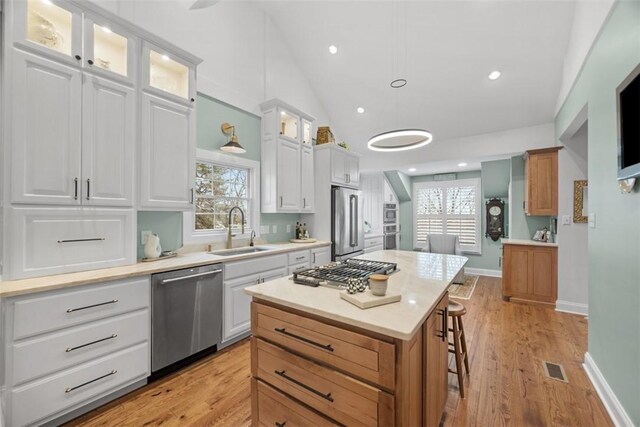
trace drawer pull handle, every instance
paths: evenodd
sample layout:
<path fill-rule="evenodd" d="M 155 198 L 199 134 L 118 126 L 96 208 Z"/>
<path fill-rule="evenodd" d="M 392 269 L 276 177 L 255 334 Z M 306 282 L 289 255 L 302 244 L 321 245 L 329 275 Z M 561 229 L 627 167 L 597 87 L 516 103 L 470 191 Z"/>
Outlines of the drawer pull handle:
<path fill-rule="evenodd" d="M 286 421 L 282 422 L 275 422 L 275 426 L 278 427 L 285 427 L 286 423 Z"/>
<path fill-rule="evenodd" d="M 297 257 L 294 259 L 299 260 L 305 259 L 305 256 L 299 256 L 301 257 Z"/>
<path fill-rule="evenodd" d="M 85 239 L 72 239 L 62 240 L 58 240 L 57 243 L 67 243 L 80 242 L 99 241 L 103 241 L 107 239 L 105 238 L 87 238 Z"/>
<path fill-rule="evenodd" d="M 69 393 L 75 390 L 95 382 L 105 378 L 113 375 L 117 373 L 117 370 L 112 370 L 112 371 L 106 374 L 84 383 L 76 386 L 67 388 L 64 393 Z"/>
<path fill-rule="evenodd" d="M 334 400 L 330 393 L 325 394 L 287 375 L 285 370 L 280 371 L 276 370 L 274 372 L 278 375 L 295 384 L 321 397 L 331 402 L 335 401 Z"/>
<path fill-rule="evenodd" d="M 286 330 L 285 328 L 274 328 L 275 331 L 280 333 L 294 338 L 307 343 L 323 349 L 326 350 L 333 352 L 334 351 L 333 347 L 329 344 L 326 345 L 318 343 L 307 338 L 305 338 L 287 331 Z"/>
<path fill-rule="evenodd" d="M 91 342 L 81 345 L 74 347 L 70 347 L 66 349 L 66 352 L 70 352 L 79 349 L 95 344 L 109 340 L 117 337 L 117 334 L 112 334 L 111 336 L 107 337 Z"/>
<path fill-rule="evenodd" d="M 113 299 L 113 300 L 101 303 L 85 306 L 84 307 L 67 309 L 65 312 L 70 313 L 87 309 L 101 306 L 111 304 L 117 303 L 119 299 Z"/>

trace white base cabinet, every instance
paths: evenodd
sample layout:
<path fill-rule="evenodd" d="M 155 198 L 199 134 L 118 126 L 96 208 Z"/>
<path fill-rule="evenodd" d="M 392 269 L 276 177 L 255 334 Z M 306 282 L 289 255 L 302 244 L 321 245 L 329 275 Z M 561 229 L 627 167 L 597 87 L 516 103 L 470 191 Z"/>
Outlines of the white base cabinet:
<path fill-rule="evenodd" d="M 239 261 L 224 264 L 223 311 L 223 343 L 250 330 L 250 309 L 251 297 L 243 292 L 246 287 L 254 285 L 270 280 L 286 276 L 288 264 L 287 253 Z"/>
<path fill-rule="evenodd" d="M 150 373 L 150 281 L 147 277 L 137 278 L 34 294 L 28 296 L 8 298 L 2 301 L 4 345 L 2 394 L 5 424 L 11 426 L 43 424 L 121 389 L 144 380 Z"/>
<path fill-rule="evenodd" d="M 331 262 L 331 246 L 323 246 L 325 247 L 315 248 L 311 249 L 311 267 L 315 267 L 325 265 Z"/>

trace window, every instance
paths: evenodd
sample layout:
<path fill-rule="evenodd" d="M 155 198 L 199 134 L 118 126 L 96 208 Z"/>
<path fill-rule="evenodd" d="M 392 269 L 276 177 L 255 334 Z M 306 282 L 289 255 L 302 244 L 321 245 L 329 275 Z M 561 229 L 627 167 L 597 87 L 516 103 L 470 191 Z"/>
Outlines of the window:
<path fill-rule="evenodd" d="M 414 244 L 418 247 L 425 245 L 427 234 L 451 234 L 459 236 L 462 249 L 466 252 L 481 253 L 480 231 L 481 227 L 480 178 L 473 179 L 450 181 L 418 183 L 414 184 Z"/>
<path fill-rule="evenodd" d="M 196 166 L 195 203 L 195 230 L 224 230 L 228 229 L 229 212 L 231 208 L 238 206 L 245 212 L 244 224 L 247 228 L 250 223 L 250 206 L 249 169 L 224 165 L 202 161 L 197 161 Z M 233 214 L 232 223 L 234 228 L 241 228 L 241 213 L 236 210 Z"/>
<path fill-rule="evenodd" d="M 254 231 L 259 235 L 260 223 L 260 200 L 259 196 L 260 180 L 260 166 L 259 162 L 219 152 L 198 149 L 196 155 L 194 193 L 194 209 L 183 213 L 183 243 L 188 244 L 199 244 L 225 240 L 227 235 L 229 210 L 234 206 L 238 206 L 245 212 L 245 235 L 240 237 L 241 221 L 241 216 L 238 210 L 234 211 L 232 220 L 234 233 L 239 237 L 249 238 L 249 232 Z"/>

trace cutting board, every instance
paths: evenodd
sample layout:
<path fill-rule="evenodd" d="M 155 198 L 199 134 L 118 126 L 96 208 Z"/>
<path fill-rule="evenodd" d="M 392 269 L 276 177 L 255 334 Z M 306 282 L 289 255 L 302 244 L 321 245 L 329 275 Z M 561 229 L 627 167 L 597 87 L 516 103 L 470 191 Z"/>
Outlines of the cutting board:
<path fill-rule="evenodd" d="M 317 241 L 315 238 L 309 238 L 307 239 L 290 239 L 290 242 L 295 243 L 313 243 Z"/>
<path fill-rule="evenodd" d="M 346 291 L 340 292 L 340 297 L 362 309 L 372 308 L 378 306 L 397 302 L 401 300 L 401 294 L 387 292 L 386 296 L 376 296 L 372 294 L 370 290 L 366 290 L 365 292 L 350 294 Z"/>

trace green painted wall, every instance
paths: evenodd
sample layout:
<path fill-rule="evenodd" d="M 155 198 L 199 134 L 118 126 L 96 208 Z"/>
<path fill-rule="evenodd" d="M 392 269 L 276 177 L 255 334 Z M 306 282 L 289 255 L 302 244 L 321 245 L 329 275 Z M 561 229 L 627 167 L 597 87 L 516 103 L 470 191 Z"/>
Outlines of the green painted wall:
<path fill-rule="evenodd" d="M 384 173 L 388 181 L 395 193 L 397 197 L 400 202 L 410 201 L 412 197 L 412 193 L 411 178 L 405 174 L 399 171 L 385 171 Z"/>
<path fill-rule="evenodd" d="M 239 142 L 248 152 L 239 156 L 253 160 L 260 161 L 261 118 L 257 116 L 215 99 L 199 92 L 197 98 L 196 121 L 197 148 L 216 151 L 227 142 L 227 138 L 221 131 L 221 124 L 227 122 L 236 126 L 235 132 L 238 137 Z M 182 212 L 148 212 L 140 211 L 137 218 L 138 228 L 137 238 L 138 246 L 138 258 L 143 257 L 143 247 L 140 243 L 140 230 L 150 230 L 159 235 L 163 250 L 173 250 L 182 246 Z M 293 237 L 295 223 L 300 220 L 300 214 L 261 214 L 261 226 L 269 226 L 270 233 L 260 236 L 268 242 L 281 242 Z M 286 233 L 286 225 L 292 225 L 291 232 Z M 277 232 L 273 234 L 273 226 L 277 227 Z"/>
<path fill-rule="evenodd" d="M 588 150 L 589 212 L 596 215 L 595 228 L 588 229 L 589 301 L 589 328 L 588 351 L 611 388 L 635 425 L 640 426 L 640 406 L 637 401 L 640 394 L 640 261 L 640 194 L 637 188 L 632 194 L 621 194 L 616 180 L 617 166 L 617 132 L 616 87 L 640 62 L 640 1 L 617 1 L 561 110 L 556 117 L 556 133 L 561 135 L 584 106 L 588 105 Z"/>
<path fill-rule="evenodd" d="M 511 221 L 509 227 L 509 237 L 515 239 L 531 239 L 536 230 L 546 227 L 550 230 L 551 218 L 546 216 L 529 216 L 525 215 L 523 207 L 524 197 L 524 160 L 522 156 L 516 156 L 511 159 L 511 168 L 512 196 L 510 202 L 512 208 L 511 215 Z"/>

